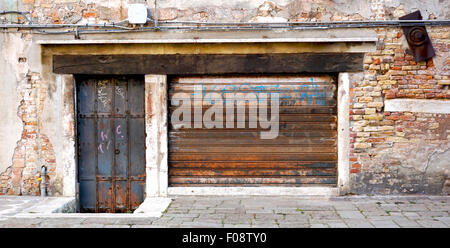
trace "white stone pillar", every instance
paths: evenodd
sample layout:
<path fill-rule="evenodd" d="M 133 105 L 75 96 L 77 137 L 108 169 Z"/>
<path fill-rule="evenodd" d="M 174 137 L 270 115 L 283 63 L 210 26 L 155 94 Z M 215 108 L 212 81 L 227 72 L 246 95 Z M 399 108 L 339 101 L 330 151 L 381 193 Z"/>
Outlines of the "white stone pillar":
<path fill-rule="evenodd" d="M 349 162 L 350 140 L 350 129 L 349 116 L 350 94 L 350 77 L 349 73 L 340 73 L 338 80 L 338 89 L 337 93 L 338 105 L 338 145 L 337 143 L 338 151 L 338 189 L 339 195 L 343 195 L 349 192 L 350 188 L 350 173 Z"/>
<path fill-rule="evenodd" d="M 168 159 L 167 114 L 167 75 L 145 75 L 145 104 L 146 154 L 146 197 L 152 197 L 167 196 L 168 180 Z"/>
<path fill-rule="evenodd" d="M 77 148 L 76 145 L 76 134 L 75 125 L 76 121 L 75 110 L 75 81 L 73 75 L 61 75 L 57 77 L 57 83 L 62 83 L 62 102 L 63 106 L 62 113 L 62 133 L 63 131 L 62 140 L 62 147 L 61 151 L 63 151 L 62 155 L 63 177 L 63 195 L 66 196 L 75 197 L 77 192 L 76 186 L 77 182 L 76 153 Z"/>

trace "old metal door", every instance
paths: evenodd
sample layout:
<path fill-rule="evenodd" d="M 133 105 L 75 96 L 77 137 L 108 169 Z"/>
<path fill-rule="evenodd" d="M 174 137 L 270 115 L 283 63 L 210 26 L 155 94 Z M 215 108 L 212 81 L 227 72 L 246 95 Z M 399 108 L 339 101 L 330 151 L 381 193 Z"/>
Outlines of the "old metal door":
<path fill-rule="evenodd" d="M 204 113 L 215 101 L 210 101 L 212 94 L 225 95 L 222 93 L 248 93 L 258 96 L 262 93 L 280 93 L 279 120 L 279 136 L 273 139 L 261 139 L 259 133 L 263 128 L 259 126 L 255 128 L 249 128 L 249 116 L 245 116 L 245 127 L 223 128 L 211 128 L 181 127 L 170 123 L 169 138 L 169 185 L 173 187 L 184 186 L 287 186 L 295 187 L 308 186 L 321 186 L 336 187 L 337 183 L 337 115 L 336 82 L 333 76 L 247 76 L 225 77 L 203 76 L 205 77 L 174 77 L 169 88 L 169 96 L 172 100 L 175 93 L 200 94 L 194 92 L 194 85 L 201 85 L 203 100 L 200 104 Z M 170 105 L 171 115 L 179 106 Z M 224 107 L 223 114 L 228 111 Z M 233 112 L 237 113 L 236 106 Z"/>
<path fill-rule="evenodd" d="M 78 170 L 80 201 L 80 212 L 105 212 L 120 213 L 134 211 L 144 199 L 145 173 L 145 142 L 144 99 L 144 80 L 140 77 L 81 77 L 77 78 L 77 111 L 78 119 L 77 123 L 78 143 Z"/>

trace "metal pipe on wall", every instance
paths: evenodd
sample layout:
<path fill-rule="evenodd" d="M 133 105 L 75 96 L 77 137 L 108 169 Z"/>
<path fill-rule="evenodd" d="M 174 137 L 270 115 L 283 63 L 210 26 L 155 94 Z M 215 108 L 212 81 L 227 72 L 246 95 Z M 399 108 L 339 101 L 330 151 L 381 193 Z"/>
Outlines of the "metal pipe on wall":
<path fill-rule="evenodd" d="M 407 20 L 385 21 L 351 21 L 329 22 L 317 22 L 311 23 L 307 22 L 265 23 L 212 23 L 190 22 L 157 22 L 157 13 L 154 22 L 154 26 L 150 26 L 134 28 L 118 25 L 116 23 L 104 24 L 0 24 L 0 28 L 6 29 L 11 28 L 36 30 L 38 32 L 44 34 L 57 34 L 80 33 L 99 33 L 122 32 L 141 32 L 161 30 L 162 31 L 178 30 L 197 31 L 231 31 L 254 30 L 308 30 L 327 29 L 350 28 L 364 28 L 387 27 L 398 27 L 422 25 L 429 26 L 446 26 L 450 25 L 450 20 Z M 62 29 L 72 28 L 77 30 L 48 31 L 42 29 Z M 155 13 L 157 12 L 157 7 L 155 4 Z M 185 25 L 172 25 L 174 24 L 187 24 Z M 123 23 L 124 21 L 118 22 Z M 6 30 L 1 31 L 5 32 Z"/>
<path fill-rule="evenodd" d="M 155 0 L 154 5 L 155 5 L 154 16 L 154 25 L 155 29 L 158 29 L 158 11 L 157 4 L 157 0 Z"/>
<path fill-rule="evenodd" d="M 41 197 L 46 197 L 47 195 L 46 184 L 47 170 L 45 166 L 42 166 L 41 168 L 40 179 L 41 177 L 40 191 Z"/>
<path fill-rule="evenodd" d="M 191 24 L 193 28 L 194 26 L 200 28 L 207 26 L 224 26 L 238 29 L 247 26 L 255 26 L 272 28 L 275 27 L 281 27 L 288 28 L 296 26 L 332 27 L 370 27 L 393 26 L 413 26 L 417 25 L 436 26 L 445 26 L 450 25 L 450 20 L 413 20 L 391 21 L 351 21 L 329 22 L 289 22 L 257 23 L 219 23 L 185 22 L 166 22 L 168 21 L 160 22 L 154 20 L 156 25 L 160 26 L 162 24 Z M 106 23 L 104 24 L 0 24 L 0 28 L 54 28 L 95 27 L 114 27 L 126 29 L 133 29 L 128 27 L 122 26 L 115 23 Z M 180 28 L 185 27 L 189 27 L 188 25 L 178 26 L 172 26 L 166 25 L 166 27 L 175 27 Z M 123 21 L 117 23 L 119 23 L 123 23 Z"/>
<path fill-rule="evenodd" d="M 27 12 L 13 11 L 2 11 L 1 13 L 0 11 L 0 15 L 12 14 L 16 14 L 21 15 L 27 20 L 29 24 L 32 24 L 32 21 L 31 12 Z M 28 18 L 26 14 L 29 14 L 31 18 Z"/>

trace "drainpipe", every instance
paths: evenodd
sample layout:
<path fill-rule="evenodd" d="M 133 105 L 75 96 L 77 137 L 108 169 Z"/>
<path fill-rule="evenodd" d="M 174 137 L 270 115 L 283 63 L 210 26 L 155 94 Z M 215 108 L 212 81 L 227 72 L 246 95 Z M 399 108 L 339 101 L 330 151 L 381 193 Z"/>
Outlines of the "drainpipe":
<path fill-rule="evenodd" d="M 45 166 L 42 166 L 41 169 L 41 173 L 40 178 L 41 176 L 41 182 L 40 187 L 41 197 L 45 197 L 47 196 L 46 191 L 46 182 L 47 170 Z"/>
<path fill-rule="evenodd" d="M 158 26 L 158 12 L 157 14 L 158 9 L 157 4 L 157 0 L 155 0 L 154 5 L 155 10 L 154 13 L 154 25 L 155 29 L 159 29 Z"/>

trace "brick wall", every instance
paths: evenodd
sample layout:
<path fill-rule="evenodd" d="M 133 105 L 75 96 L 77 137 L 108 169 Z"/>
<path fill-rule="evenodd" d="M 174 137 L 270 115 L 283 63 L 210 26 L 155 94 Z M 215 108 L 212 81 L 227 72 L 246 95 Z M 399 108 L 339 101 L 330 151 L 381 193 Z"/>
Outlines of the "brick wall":
<path fill-rule="evenodd" d="M 429 60 L 416 63 L 411 55 L 407 53 L 408 47 L 404 41 L 401 29 L 377 29 L 379 41 L 376 52 L 366 54 L 364 62 L 364 73 L 363 77 L 353 81 L 352 96 L 352 103 L 350 107 L 351 129 L 351 151 L 350 158 L 351 164 L 352 184 L 354 193 L 392 194 L 399 193 L 422 193 L 437 194 L 447 190 L 444 186 L 449 186 L 449 164 L 446 170 L 441 168 L 440 163 L 449 161 L 449 127 L 450 119 L 448 114 L 439 114 L 400 112 L 384 112 L 384 100 L 397 98 L 420 99 L 450 99 L 450 94 L 448 82 L 450 59 L 449 55 L 450 41 L 450 32 L 447 27 L 427 28 L 438 56 Z"/>

